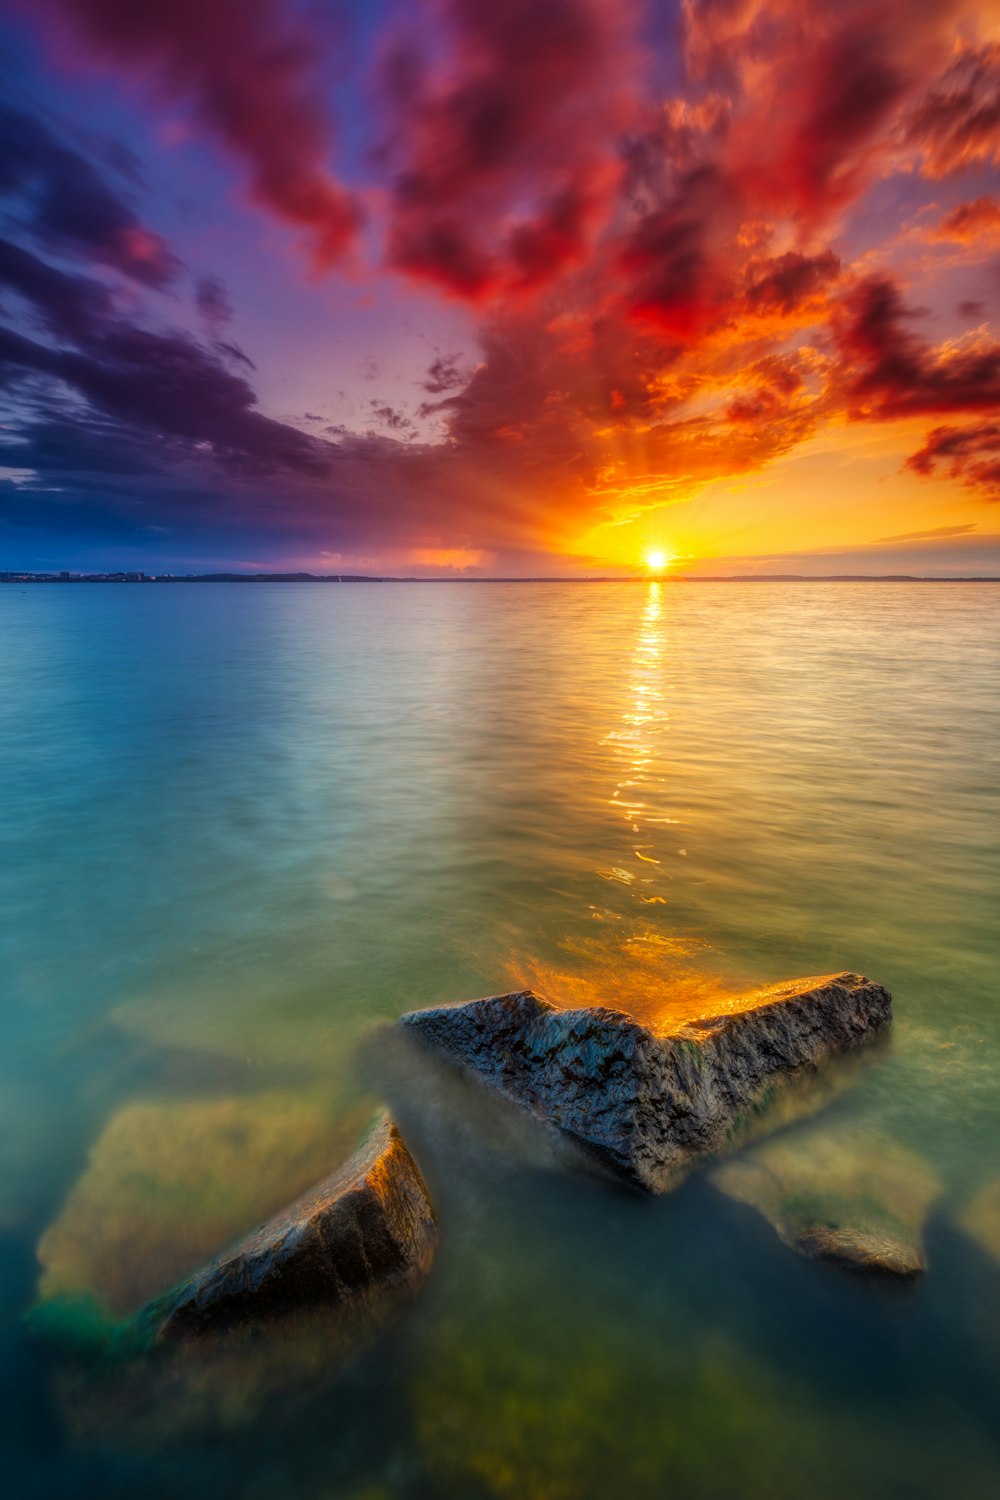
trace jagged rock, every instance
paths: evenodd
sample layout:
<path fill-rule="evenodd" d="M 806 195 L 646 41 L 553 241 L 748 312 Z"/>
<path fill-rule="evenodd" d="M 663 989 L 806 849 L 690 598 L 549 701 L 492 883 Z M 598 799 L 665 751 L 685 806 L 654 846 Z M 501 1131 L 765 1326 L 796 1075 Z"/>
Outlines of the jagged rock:
<path fill-rule="evenodd" d="M 781 1239 L 792 1248 L 812 1258 L 834 1261 L 854 1270 L 909 1279 L 925 1271 L 922 1231 L 929 1208 L 941 1192 L 941 1184 L 930 1166 L 915 1154 L 867 1128 L 819 1125 L 796 1131 L 763 1144 L 713 1169 L 709 1180 L 726 1195 L 755 1208 L 773 1225 Z"/>
<path fill-rule="evenodd" d="M 395 1125 L 384 1117 L 358 1152 L 335 1173 L 149 1308 L 143 1317 L 161 1341 L 315 1304 L 352 1304 L 374 1293 L 409 1287 L 421 1281 L 429 1269 L 437 1243 L 437 1220 L 420 1174 Z"/>
<path fill-rule="evenodd" d="M 732 1001 L 724 1013 L 689 1020 L 666 1032 L 654 1032 L 622 1012 L 599 1007 L 563 1012 L 528 991 L 409 1013 L 400 1019 L 404 1027 L 582 1146 L 595 1162 L 633 1184 L 653 1192 L 665 1191 L 694 1159 L 719 1150 L 770 1097 L 775 1086 L 858 1046 L 882 1030 L 891 1019 L 891 997 L 885 989 L 855 974 L 839 975 L 780 984 Z"/>

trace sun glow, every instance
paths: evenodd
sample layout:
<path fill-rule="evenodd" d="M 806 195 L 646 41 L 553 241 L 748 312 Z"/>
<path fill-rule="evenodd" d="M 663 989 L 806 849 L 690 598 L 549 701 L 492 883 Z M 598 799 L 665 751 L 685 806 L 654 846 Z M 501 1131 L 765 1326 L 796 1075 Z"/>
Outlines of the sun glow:
<path fill-rule="evenodd" d="M 663 550 L 651 550 L 646 554 L 645 561 L 646 567 L 652 572 L 659 573 L 665 570 L 673 560 L 673 555 Z"/>

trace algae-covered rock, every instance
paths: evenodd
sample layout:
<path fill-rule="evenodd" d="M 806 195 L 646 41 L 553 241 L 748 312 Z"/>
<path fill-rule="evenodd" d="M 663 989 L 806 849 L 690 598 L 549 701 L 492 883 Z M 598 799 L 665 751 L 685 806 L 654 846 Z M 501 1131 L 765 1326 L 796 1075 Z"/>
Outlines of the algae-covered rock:
<path fill-rule="evenodd" d="M 793 981 L 729 1001 L 725 1009 L 657 1032 L 619 1011 L 598 1007 L 563 1012 L 528 991 L 413 1012 L 401 1018 L 405 1028 L 583 1147 L 592 1161 L 637 1186 L 655 1192 L 667 1190 L 696 1158 L 718 1151 L 767 1101 L 778 1084 L 816 1069 L 879 1034 L 891 1019 L 891 997 L 885 989 L 855 974 Z"/>
<path fill-rule="evenodd" d="M 42 1268 L 39 1295 L 43 1301 L 59 1296 L 96 1298 L 112 1315 L 130 1314 L 261 1219 L 285 1204 L 328 1171 L 352 1147 L 371 1112 L 366 1105 L 338 1121 L 317 1098 L 284 1092 L 270 1092 L 253 1096 L 131 1102 L 118 1111 L 92 1147 L 85 1170 L 72 1189 L 56 1221 L 44 1232 L 37 1250 Z"/>
<path fill-rule="evenodd" d="M 242 1431 L 276 1403 L 331 1389 L 341 1370 L 403 1311 L 431 1264 L 437 1237 L 434 1215 L 416 1167 L 394 1126 L 382 1116 L 358 1151 L 338 1171 L 207 1266 L 129 1318 L 109 1315 L 106 1292 L 122 1290 L 119 1282 L 95 1276 L 91 1258 L 56 1260 L 64 1278 L 50 1281 L 48 1298 L 31 1309 L 29 1324 L 58 1350 L 51 1367 L 55 1394 L 65 1425 L 82 1441 L 164 1444 L 192 1434 Z M 158 1248 L 157 1264 L 173 1262 L 178 1242 L 162 1243 L 162 1224 L 144 1241 L 140 1194 L 131 1240 Z M 65 1219 L 49 1249 L 71 1246 L 73 1226 L 92 1225 L 94 1219 L 78 1213 Z M 66 1281 L 81 1282 L 83 1269 L 104 1297 L 85 1284 L 74 1290 Z M 91 1216 L 100 1200 L 93 1181 L 86 1202 Z M 128 1239 L 123 1233 L 114 1246 L 121 1257 Z M 252 1179 L 252 1154 L 243 1163 L 244 1174 Z M 108 1173 L 98 1182 L 123 1182 Z M 108 1198 L 120 1215 L 122 1200 Z"/>
<path fill-rule="evenodd" d="M 753 1207 L 773 1225 L 784 1243 L 810 1257 L 833 1261 L 859 1271 L 908 1279 L 924 1271 L 923 1228 L 930 1207 L 941 1191 L 940 1181 L 925 1161 L 882 1135 L 861 1128 L 818 1125 L 775 1138 L 713 1169 L 709 1178 L 724 1194 Z"/>
<path fill-rule="evenodd" d="M 316 1303 L 342 1305 L 384 1290 L 419 1283 L 429 1270 L 437 1241 L 437 1221 L 420 1174 L 395 1125 L 384 1117 L 358 1152 L 335 1173 L 198 1272 L 144 1315 L 155 1326 L 158 1339 L 171 1339 L 216 1326 L 238 1323 Z"/>

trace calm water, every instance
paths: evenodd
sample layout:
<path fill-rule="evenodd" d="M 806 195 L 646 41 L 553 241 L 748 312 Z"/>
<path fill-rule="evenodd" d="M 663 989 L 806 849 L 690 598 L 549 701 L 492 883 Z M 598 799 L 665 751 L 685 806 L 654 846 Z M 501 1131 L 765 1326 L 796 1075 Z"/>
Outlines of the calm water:
<path fill-rule="evenodd" d="M 971 585 L 621 585 L 6 587 L 0 592 L 3 822 L 0 1095 L 0 1427 L 16 1496 L 203 1496 L 319 1500 L 644 1497 L 993 1497 L 1000 1459 L 1000 1178 L 1000 776 L 1000 588 Z M 232 1352 L 220 1369 L 190 1367 L 168 1388 L 119 1379 L 80 1354 L 81 1328 L 52 1344 L 30 1332 L 21 1316 L 38 1295 L 92 1292 L 123 1316 L 331 1167 L 350 1150 L 378 1101 L 381 1047 L 372 1030 L 406 1009 L 529 983 L 561 1003 L 604 1001 L 653 1018 L 758 982 L 843 968 L 863 970 L 895 993 L 894 1040 L 832 1108 L 829 1127 L 903 1158 L 923 1191 L 928 1276 L 914 1289 L 876 1285 L 793 1255 L 762 1218 L 698 1175 L 665 1200 L 640 1201 L 499 1149 L 471 1122 L 454 1149 L 416 1123 L 414 1143 L 442 1214 L 442 1245 L 429 1283 L 403 1315 L 347 1353 L 325 1335 Z"/>

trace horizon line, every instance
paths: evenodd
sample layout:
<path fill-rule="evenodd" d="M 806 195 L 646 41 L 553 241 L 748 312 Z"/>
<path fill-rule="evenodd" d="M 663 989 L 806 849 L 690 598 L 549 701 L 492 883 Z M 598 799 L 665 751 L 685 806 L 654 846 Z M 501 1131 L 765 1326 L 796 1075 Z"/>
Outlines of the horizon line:
<path fill-rule="evenodd" d="M 318 574 L 301 571 L 268 571 L 250 572 L 223 570 L 200 573 L 147 572 L 143 569 L 112 569 L 95 571 L 0 569 L 0 583 L 98 583 L 102 582 L 213 583 L 245 582 L 320 583 L 649 583 L 819 582 L 867 582 L 1000 583 L 1000 574 L 913 575 L 900 573 L 878 574 L 856 573 L 813 574 L 789 573 L 693 574 L 664 572 L 611 575 L 494 575 L 487 576 L 447 574 L 434 576 L 347 574 Z"/>

